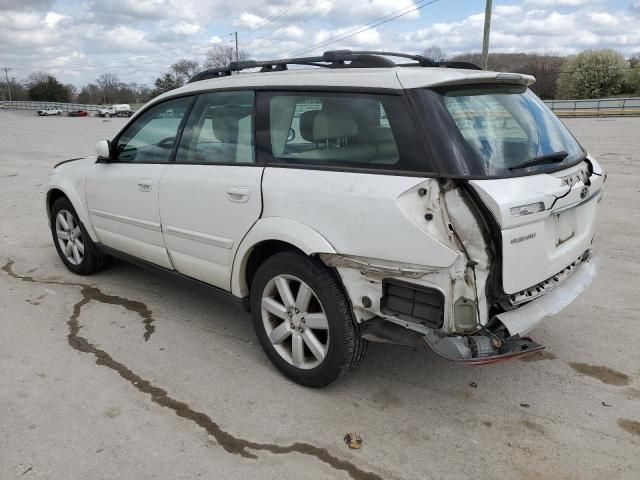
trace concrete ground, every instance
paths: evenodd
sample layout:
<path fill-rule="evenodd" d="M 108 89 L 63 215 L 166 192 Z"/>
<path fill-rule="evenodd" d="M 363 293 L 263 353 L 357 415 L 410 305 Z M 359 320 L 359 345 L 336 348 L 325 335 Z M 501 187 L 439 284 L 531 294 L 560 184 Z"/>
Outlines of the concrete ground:
<path fill-rule="evenodd" d="M 311 479 L 636 479 L 640 477 L 640 328 L 636 301 L 640 298 L 640 118 L 568 120 L 567 124 L 588 149 L 600 158 L 609 173 L 596 246 L 603 256 L 602 273 L 584 296 L 532 334 L 548 347 L 545 354 L 492 367 L 465 367 L 443 361 L 427 351 L 373 343 L 362 366 L 350 376 L 321 391 L 301 388 L 277 374 L 259 347 L 248 315 L 235 302 L 119 262 L 99 275 L 82 278 L 67 272 L 53 248 L 43 206 L 48 171 L 59 160 L 90 153 L 97 139 L 111 136 L 126 120 L 87 118 L 37 118 L 32 113 L 0 111 L 0 424 L 0 479 L 180 479 L 184 478 Z M 342 440 L 347 432 L 360 432 L 364 448 L 350 451 Z M 143 335 L 150 324 L 156 328 L 146 342 Z"/>

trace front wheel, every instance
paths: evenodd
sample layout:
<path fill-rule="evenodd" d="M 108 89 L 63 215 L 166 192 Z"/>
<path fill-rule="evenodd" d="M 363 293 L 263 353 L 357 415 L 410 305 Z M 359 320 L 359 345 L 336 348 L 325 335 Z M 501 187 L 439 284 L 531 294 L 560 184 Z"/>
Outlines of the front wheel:
<path fill-rule="evenodd" d="M 354 369 L 364 357 L 368 342 L 362 338 L 352 315 L 350 305 L 340 284 L 327 268 L 316 260 L 295 252 L 283 252 L 270 257 L 259 268 L 252 283 L 250 298 L 252 315 L 257 336 L 265 352 L 272 362 L 285 376 L 302 385 L 312 387 L 325 386 Z"/>
<path fill-rule="evenodd" d="M 61 197 L 55 201 L 51 209 L 51 230 L 56 249 L 61 259 L 67 268 L 76 274 L 85 275 L 91 274 L 102 269 L 108 264 L 110 257 L 101 255 L 82 224 L 79 220 L 76 212 L 68 198 Z"/>

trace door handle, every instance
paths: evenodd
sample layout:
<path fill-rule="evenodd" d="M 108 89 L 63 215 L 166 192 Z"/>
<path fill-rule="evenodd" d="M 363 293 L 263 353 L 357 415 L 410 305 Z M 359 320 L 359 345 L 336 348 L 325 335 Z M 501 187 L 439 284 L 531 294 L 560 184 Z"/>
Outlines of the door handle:
<path fill-rule="evenodd" d="M 154 182 L 150 179 L 140 179 L 137 181 L 138 189 L 143 192 L 147 192 L 151 191 L 153 183 Z"/>
<path fill-rule="evenodd" d="M 241 203 L 245 203 L 249 200 L 251 193 L 250 189 L 246 187 L 229 187 L 226 192 L 228 197 L 231 201 Z"/>

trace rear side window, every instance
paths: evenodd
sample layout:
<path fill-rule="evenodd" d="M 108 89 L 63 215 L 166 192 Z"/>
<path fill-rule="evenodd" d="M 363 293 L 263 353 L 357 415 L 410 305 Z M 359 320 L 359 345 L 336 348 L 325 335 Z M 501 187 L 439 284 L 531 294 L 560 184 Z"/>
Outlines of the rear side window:
<path fill-rule="evenodd" d="M 254 93 L 250 91 L 215 92 L 199 95 L 189 117 L 182 136 L 175 162 L 182 163 L 211 164 L 241 164 L 254 163 L 253 142 L 253 125 Z"/>
<path fill-rule="evenodd" d="M 266 149 L 270 162 L 278 164 L 401 170 L 424 170 L 424 161 L 419 159 L 421 150 L 420 143 L 402 96 L 363 94 L 355 93 L 351 94 L 316 92 L 302 93 L 292 92 L 270 93 L 259 105 L 267 111 L 262 114 L 268 122 Z"/>

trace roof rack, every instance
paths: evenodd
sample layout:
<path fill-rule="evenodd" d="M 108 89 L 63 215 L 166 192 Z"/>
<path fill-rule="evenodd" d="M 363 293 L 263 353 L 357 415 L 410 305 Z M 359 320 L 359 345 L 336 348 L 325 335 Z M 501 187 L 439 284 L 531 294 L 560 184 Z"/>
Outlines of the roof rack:
<path fill-rule="evenodd" d="M 469 62 L 448 61 L 440 62 L 435 62 L 425 56 L 383 51 L 366 51 L 334 50 L 325 52 L 320 56 L 303 57 L 261 61 L 249 60 L 232 62 L 226 67 L 208 69 L 198 73 L 189 80 L 190 83 L 207 79 L 230 76 L 234 72 L 239 72 L 243 70 L 260 68 L 260 72 L 271 72 L 288 70 L 288 65 L 300 65 L 330 68 L 376 68 L 409 67 L 437 67 L 482 70 L 478 66 Z M 410 63 L 396 63 L 387 57 L 405 58 L 414 61 Z"/>

